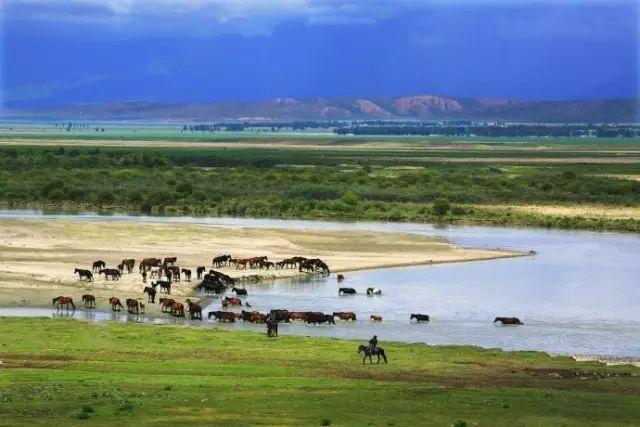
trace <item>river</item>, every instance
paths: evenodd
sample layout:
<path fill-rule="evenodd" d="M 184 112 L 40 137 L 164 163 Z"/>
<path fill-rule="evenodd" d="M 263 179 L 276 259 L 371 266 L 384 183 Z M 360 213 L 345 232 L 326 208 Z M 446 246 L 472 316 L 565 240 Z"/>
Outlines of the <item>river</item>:
<path fill-rule="evenodd" d="M 282 325 L 280 333 L 366 339 L 376 333 L 382 344 L 386 340 L 435 344 L 467 344 L 515 350 L 541 350 L 551 353 L 640 358 L 640 236 L 636 234 L 467 226 L 435 226 L 427 224 L 285 220 L 225 218 L 164 217 L 82 214 L 52 214 L 33 211 L 0 211 L 0 218 L 70 218 L 90 221 L 97 220 L 192 223 L 237 227 L 272 227 L 353 230 L 393 231 L 442 236 L 462 246 L 511 249 L 537 252 L 536 256 L 464 263 L 369 270 L 347 273 L 344 286 L 356 288 L 359 294 L 351 296 L 338 296 L 335 275 L 310 280 L 290 279 L 255 285 L 247 285 L 253 309 L 264 311 L 273 308 L 322 311 L 354 311 L 358 317 L 357 322 L 340 322 L 335 326 Z M 0 315 L 52 315 L 52 310 L 40 309 L 0 308 Z M 519 327 L 493 325 L 494 316 L 518 316 L 526 325 Z M 141 320 L 123 314 L 97 313 L 91 319 Z M 417 324 L 408 322 L 410 313 L 427 313 L 433 319 L 427 323 Z M 368 297 L 363 293 L 368 286 L 382 288 L 383 295 Z M 385 321 L 376 324 L 368 319 L 371 314 L 381 315 Z M 240 323 L 225 328 L 265 329 Z M 145 319 L 150 322 L 163 323 L 164 319 Z M 74 316 L 82 318 L 88 315 L 79 312 Z M 217 300 L 210 309 L 219 309 Z"/>

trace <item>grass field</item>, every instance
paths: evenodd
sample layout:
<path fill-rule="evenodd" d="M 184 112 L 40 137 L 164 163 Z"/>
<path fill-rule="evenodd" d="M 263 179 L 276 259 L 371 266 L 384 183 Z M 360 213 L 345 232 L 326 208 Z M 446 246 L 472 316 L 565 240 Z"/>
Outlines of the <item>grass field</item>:
<path fill-rule="evenodd" d="M 23 318 L 1 318 L 0 323 L 0 358 L 5 364 L 0 370 L 0 425 L 149 425 L 365 425 L 380 426 L 435 425 L 535 426 L 638 425 L 640 418 L 640 369 L 627 366 L 608 367 L 592 362 L 576 362 L 566 357 L 552 357 L 537 352 L 514 352 L 458 346 L 432 346 L 382 342 L 391 363 L 364 367 L 356 353 L 359 342 L 320 338 L 283 336 L 268 340 L 264 334 L 178 327 L 125 324 L 95 324 L 65 319 Z"/>

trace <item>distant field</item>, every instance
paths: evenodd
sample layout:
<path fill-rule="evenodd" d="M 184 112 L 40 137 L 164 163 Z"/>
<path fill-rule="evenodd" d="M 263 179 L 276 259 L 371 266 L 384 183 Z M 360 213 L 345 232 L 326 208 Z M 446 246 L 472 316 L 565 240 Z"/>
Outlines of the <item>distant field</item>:
<path fill-rule="evenodd" d="M 7 207 L 42 207 L 182 214 L 304 218 L 317 218 L 476 223 L 485 224 L 640 231 L 640 142 L 629 140 L 539 139 L 528 142 L 486 141 L 482 140 L 448 141 L 441 139 L 407 138 L 380 139 L 327 136 L 280 136 L 276 138 L 212 135 L 217 141 L 196 141 L 189 132 L 172 141 L 166 134 L 156 140 L 144 140 L 120 130 L 128 139 L 117 139 L 109 130 L 102 134 L 84 137 L 73 132 L 24 136 L 0 135 L 0 179 L 0 205 Z M 437 199 L 448 206 L 438 214 L 434 207 Z"/>
<path fill-rule="evenodd" d="M 629 366 L 608 367 L 594 362 L 576 362 L 567 357 L 552 357 L 538 352 L 508 352 L 464 346 L 434 346 L 380 342 L 388 355 L 389 365 L 362 365 L 356 349 L 361 342 L 321 338 L 283 336 L 269 340 L 264 334 L 240 331 L 112 323 L 100 324 L 62 319 L 30 318 L 1 318 L 0 323 L 0 358 L 5 366 L 0 369 L 0 426 L 34 425 L 268 425 L 399 426 L 412 425 L 469 426 L 478 425 L 505 426 L 524 425 L 605 426 L 636 425 L 640 417 L 640 369 Z"/>

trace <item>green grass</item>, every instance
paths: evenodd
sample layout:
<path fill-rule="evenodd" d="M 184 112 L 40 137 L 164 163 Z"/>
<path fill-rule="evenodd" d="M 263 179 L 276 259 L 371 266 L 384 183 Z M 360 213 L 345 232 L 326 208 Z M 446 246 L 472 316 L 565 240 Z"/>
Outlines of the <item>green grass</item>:
<path fill-rule="evenodd" d="M 434 346 L 381 342 L 389 355 L 390 365 L 362 366 L 356 351 L 358 342 L 321 338 L 283 336 L 271 340 L 259 333 L 131 324 L 95 324 L 63 319 L 25 318 L 1 318 L 0 323 L 0 360 L 5 361 L 0 373 L 0 425 L 113 425 L 117 424 L 156 425 L 364 425 L 452 425 L 460 419 L 470 425 L 512 426 L 583 425 L 636 425 L 640 419 L 640 369 L 629 367 L 607 367 L 594 363 L 577 363 L 565 357 L 553 357 L 537 352 L 512 352 L 463 346 Z"/>

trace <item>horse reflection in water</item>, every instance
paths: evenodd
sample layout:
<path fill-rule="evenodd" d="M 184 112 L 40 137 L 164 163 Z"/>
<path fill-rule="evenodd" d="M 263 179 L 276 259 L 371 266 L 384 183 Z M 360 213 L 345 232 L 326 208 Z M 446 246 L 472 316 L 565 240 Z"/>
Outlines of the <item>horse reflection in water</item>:
<path fill-rule="evenodd" d="M 138 323 L 144 323 L 144 316 L 139 314 L 127 314 L 126 316 L 126 320 L 127 322 Z"/>

